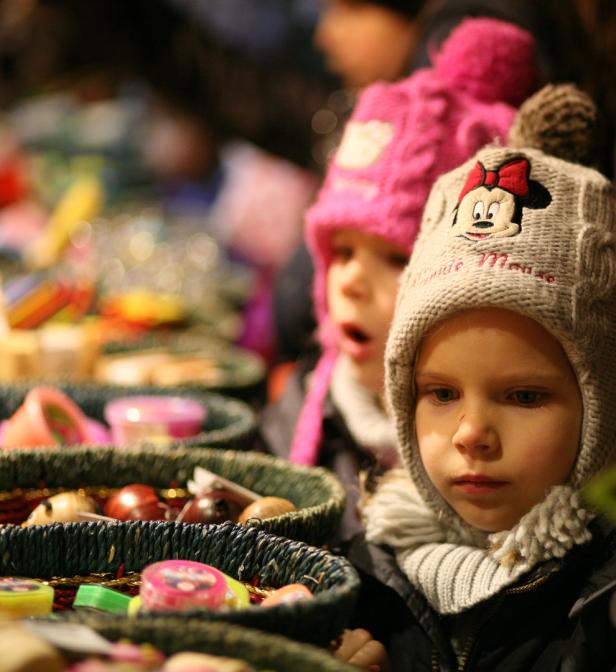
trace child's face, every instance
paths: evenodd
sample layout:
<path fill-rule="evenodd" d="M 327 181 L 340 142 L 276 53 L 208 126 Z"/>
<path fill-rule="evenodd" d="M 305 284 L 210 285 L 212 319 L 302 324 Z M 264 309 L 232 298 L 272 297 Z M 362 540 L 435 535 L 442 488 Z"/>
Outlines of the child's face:
<path fill-rule="evenodd" d="M 324 0 L 322 9 L 315 35 L 315 45 L 324 52 L 331 71 L 341 76 L 347 86 L 362 87 L 379 80 L 393 81 L 401 77 L 415 47 L 416 39 L 416 27 L 414 22 L 387 8 L 368 2 L 354 2 L 350 0 Z"/>
<path fill-rule="evenodd" d="M 533 320 L 505 310 L 485 309 L 465 312 L 443 323 L 426 336 L 419 351 L 416 372 L 417 405 L 415 415 L 417 437 L 421 459 L 432 482 L 449 505 L 470 525 L 488 532 L 511 529 L 534 505 L 544 499 L 548 487 L 565 483 L 575 462 L 581 434 L 582 412 L 581 396 L 574 373 L 559 342 Z"/>
<path fill-rule="evenodd" d="M 384 374 L 384 353 L 386 340 L 394 309 L 399 276 L 408 259 L 405 251 L 381 238 L 352 229 L 341 229 L 332 236 L 333 257 L 327 272 L 327 300 L 330 319 L 339 332 L 339 347 L 351 360 L 356 380 L 367 388 L 377 393 L 382 393 Z"/>

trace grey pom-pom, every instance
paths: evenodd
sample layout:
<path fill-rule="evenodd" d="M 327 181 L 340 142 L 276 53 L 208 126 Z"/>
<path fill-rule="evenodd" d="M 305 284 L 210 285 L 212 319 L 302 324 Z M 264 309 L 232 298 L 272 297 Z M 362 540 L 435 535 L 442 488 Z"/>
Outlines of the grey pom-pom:
<path fill-rule="evenodd" d="M 597 160 L 598 124 L 598 115 L 596 107 L 590 97 L 572 84 L 564 85 L 547 85 L 525 101 L 518 111 L 509 133 L 509 146 L 516 148 L 535 148 L 562 159 L 591 167 Z"/>

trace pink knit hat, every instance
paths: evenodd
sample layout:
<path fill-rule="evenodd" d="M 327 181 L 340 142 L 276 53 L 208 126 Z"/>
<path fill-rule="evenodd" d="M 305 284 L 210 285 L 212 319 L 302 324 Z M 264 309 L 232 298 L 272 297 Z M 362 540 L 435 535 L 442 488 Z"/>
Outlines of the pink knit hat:
<path fill-rule="evenodd" d="M 354 228 L 380 237 L 410 252 L 419 229 L 422 212 L 432 185 L 438 176 L 463 163 L 485 144 L 505 138 L 515 115 L 515 110 L 537 86 L 533 36 L 521 28 L 495 19 L 479 18 L 465 20 L 456 27 L 435 57 L 433 67 L 419 70 L 407 79 L 394 84 L 378 83 L 364 89 L 347 125 L 340 145 L 329 166 L 326 178 L 317 200 L 306 214 L 306 238 L 315 266 L 313 293 L 323 353 L 311 378 L 309 390 L 296 427 L 290 458 L 294 463 L 315 464 L 318 460 L 323 402 L 328 392 L 332 369 L 337 356 L 337 346 L 329 322 L 326 298 L 326 273 L 332 257 L 332 234 L 340 228 Z"/>

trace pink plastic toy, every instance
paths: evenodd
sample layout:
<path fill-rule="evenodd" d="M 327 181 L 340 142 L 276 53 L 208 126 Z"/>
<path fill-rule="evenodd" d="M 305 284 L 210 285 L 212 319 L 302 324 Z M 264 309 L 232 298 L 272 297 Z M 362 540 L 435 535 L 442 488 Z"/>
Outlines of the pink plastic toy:
<path fill-rule="evenodd" d="M 205 608 L 211 608 L 215 609 L 224 605 L 227 596 L 228 585 L 224 574 L 215 568 L 198 562 L 183 560 L 170 560 L 151 564 L 142 571 L 142 585 L 140 589 L 140 595 L 144 609 L 160 611 L 178 611 Z"/>
<path fill-rule="evenodd" d="M 168 396 L 135 396 L 116 399 L 107 403 L 105 407 L 105 417 L 111 428 L 113 440 L 116 444 L 123 445 L 142 440 L 173 439 L 190 437 L 199 434 L 206 415 L 206 409 L 199 401 L 188 398 Z"/>
<path fill-rule="evenodd" d="M 2 443 L 5 450 L 21 447 L 38 447 L 90 443 L 94 441 L 89 420 L 71 399 L 57 389 L 44 387 L 35 387 L 27 394 L 22 405 L 12 417 L 4 423 L 2 434 Z"/>

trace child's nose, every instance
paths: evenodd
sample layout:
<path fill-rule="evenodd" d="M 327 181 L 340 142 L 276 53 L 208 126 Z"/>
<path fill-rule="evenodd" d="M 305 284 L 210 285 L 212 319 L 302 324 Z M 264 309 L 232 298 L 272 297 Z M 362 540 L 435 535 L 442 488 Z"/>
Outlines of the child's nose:
<path fill-rule="evenodd" d="M 461 452 L 474 457 L 484 457 L 492 456 L 500 451 L 500 444 L 498 434 L 487 413 L 479 409 L 464 409 L 464 410 L 452 439 L 454 447 Z"/>
<path fill-rule="evenodd" d="M 346 263 L 341 278 L 341 290 L 347 295 L 355 298 L 359 298 L 368 294 L 370 290 L 370 278 L 365 265 L 359 258 L 353 258 Z"/>

